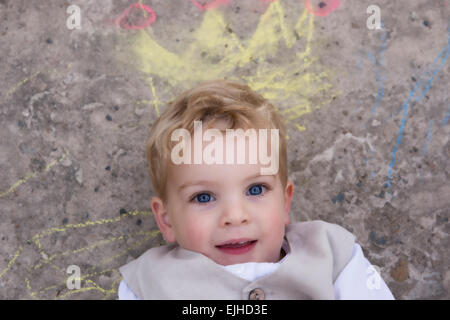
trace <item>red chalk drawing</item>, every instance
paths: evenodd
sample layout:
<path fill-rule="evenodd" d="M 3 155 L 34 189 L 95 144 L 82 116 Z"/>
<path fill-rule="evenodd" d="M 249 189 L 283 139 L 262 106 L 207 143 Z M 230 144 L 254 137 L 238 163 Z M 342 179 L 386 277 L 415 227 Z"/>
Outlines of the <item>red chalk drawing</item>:
<path fill-rule="evenodd" d="M 204 4 L 203 5 L 198 2 L 194 0 L 190 0 L 191 2 L 192 3 L 202 11 L 216 8 L 221 5 L 227 5 L 229 2 L 229 0 L 218 0 L 210 1 Z"/>
<path fill-rule="evenodd" d="M 142 4 L 139 3 L 135 3 L 130 5 L 116 21 L 116 25 L 125 29 L 143 29 L 147 27 L 156 21 L 156 16 L 154 12 L 149 6 Z M 137 25 L 134 24 L 129 22 L 127 16 L 136 9 L 138 10 L 142 10 L 148 13 L 149 13 L 148 17 L 141 23 Z"/>
<path fill-rule="evenodd" d="M 305 6 L 308 11 L 313 14 L 317 16 L 326 16 L 335 10 L 340 6 L 341 2 L 341 0 L 323 0 L 319 2 L 316 3 L 318 4 L 314 7 L 310 4 L 310 0 L 305 0 Z"/>

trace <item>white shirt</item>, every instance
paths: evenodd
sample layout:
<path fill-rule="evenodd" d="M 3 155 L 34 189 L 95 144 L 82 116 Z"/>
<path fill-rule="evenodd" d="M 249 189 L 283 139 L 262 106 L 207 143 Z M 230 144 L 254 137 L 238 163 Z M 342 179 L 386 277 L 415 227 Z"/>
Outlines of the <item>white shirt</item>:
<path fill-rule="evenodd" d="M 335 280 L 334 287 L 335 300 L 395 300 L 389 289 L 377 271 L 365 257 L 359 244 L 355 243 L 350 261 Z M 281 260 L 275 263 L 263 262 L 264 263 L 252 262 L 224 266 L 220 266 L 225 270 L 237 276 L 250 281 L 254 281 L 259 278 L 263 277 L 274 272 L 286 258 L 290 253 L 286 253 L 286 256 Z M 123 279 L 118 287 L 118 294 L 119 300 L 140 300 L 132 291 Z M 287 252 L 285 241 L 282 248 Z"/>

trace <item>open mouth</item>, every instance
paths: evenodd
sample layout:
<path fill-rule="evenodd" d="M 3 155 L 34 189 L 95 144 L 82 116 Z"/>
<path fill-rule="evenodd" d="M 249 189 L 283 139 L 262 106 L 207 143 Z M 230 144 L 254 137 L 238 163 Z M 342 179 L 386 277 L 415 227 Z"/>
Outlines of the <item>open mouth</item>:
<path fill-rule="evenodd" d="M 229 254 L 241 254 L 246 253 L 253 249 L 256 244 L 257 240 L 238 240 L 236 241 L 232 241 L 225 243 L 221 245 L 217 245 L 216 247 L 223 252 Z"/>

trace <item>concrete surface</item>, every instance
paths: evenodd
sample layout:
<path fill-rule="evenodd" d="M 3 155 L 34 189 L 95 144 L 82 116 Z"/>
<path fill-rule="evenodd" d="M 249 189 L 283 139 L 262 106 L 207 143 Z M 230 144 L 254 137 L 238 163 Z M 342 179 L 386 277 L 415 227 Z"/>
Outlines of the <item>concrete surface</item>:
<path fill-rule="evenodd" d="M 150 211 L 151 188 L 144 151 L 149 128 L 167 104 L 177 93 L 205 79 L 223 78 L 244 81 L 273 101 L 288 121 L 290 177 L 295 181 L 296 191 L 292 214 L 297 220 L 318 219 L 340 224 L 354 233 L 369 260 L 380 268 L 381 274 L 397 299 L 448 299 L 450 287 L 449 255 L 450 167 L 449 34 L 450 0 L 374 1 L 344 1 L 332 11 L 339 1 L 260 0 L 228 1 L 147 0 L 139 2 L 103 0 L 46 1 L 0 0 L 0 299 L 116 299 L 120 275 L 116 269 L 153 246 L 163 243 Z M 380 6 L 382 29 L 370 31 L 366 25 L 367 7 L 373 4 Z M 65 11 L 72 3 L 80 7 L 81 28 L 70 30 L 65 22 L 72 17 Z M 81 279 L 80 289 L 67 288 L 70 265 L 79 266 Z"/>

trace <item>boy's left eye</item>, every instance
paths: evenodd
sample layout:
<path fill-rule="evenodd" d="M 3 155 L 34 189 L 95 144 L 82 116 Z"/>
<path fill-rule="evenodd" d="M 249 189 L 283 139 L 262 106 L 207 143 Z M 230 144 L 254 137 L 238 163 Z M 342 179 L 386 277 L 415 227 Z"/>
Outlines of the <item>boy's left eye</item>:
<path fill-rule="evenodd" d="M 259 185 L 254 185 L 250 187 L 247 193 L 247 195 L 259 195 L 263 193 L 265 191 L 266 187 L 264 185 L 258 184 Z"/>
<path fill-rule="evenodd" d="M 211 195 L 208 193 L 200 193 L 196 195 L 190 200 L 197 203 L 204 204 L 214 200 L 215 198 Z"/>

